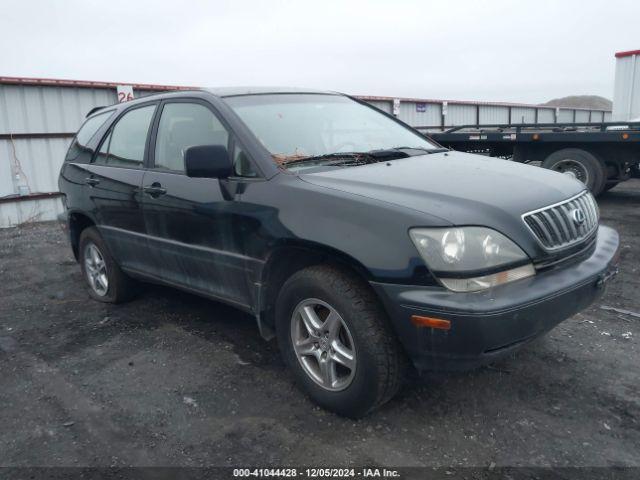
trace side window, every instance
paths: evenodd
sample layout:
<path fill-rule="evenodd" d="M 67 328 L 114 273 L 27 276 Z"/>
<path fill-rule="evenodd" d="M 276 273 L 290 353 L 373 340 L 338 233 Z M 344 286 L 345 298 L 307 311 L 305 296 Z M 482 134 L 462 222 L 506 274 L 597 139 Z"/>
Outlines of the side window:
<path fill-rule="evenodd" d="M 242 177 L 257 177 L 258 175 L 251 162 L 245 153 L 240 146 L 236 142 L 234 149 L 233 155 L 234 175 Z"/>
<path fill-rule="evenodd" d="M 168 103 L 163 108 L 158 128 L 155 152 L 155 168 L 179 172 L 184 172 L 184 152 L 188 147 L 200 145 L 228 145 L 228 132 L 213 113 L 209 109 L 202 105 L 194 103 Z"/>
<path fill-rule="evenodd" d="M 76 135 L 76 139 L 79 145 L 86 146 L 91 138 L 94 136 L 97 131 L 110 117 L 113 113 L 113 110 L 107 112 L 101 113 L 94 116 L 85 121 L 85 122 Z"/>
<path fill-rule="evenodd" d="M 111 132 L 110 131 L 103 141 L 98 151 L 94 160 L 94 163 L 102 164 L 106 164 L 107 160 L 108 152 L 111 136 Z"/>
<path fill-rule="evenodd" d="M 145 107 L 134 109 L 124 114 L 117 122 L 107 137 L 103 142 L 97 155 L 95 161 L 102 164 L 111 165 L 133 167 L 140 167 L 143 161 L 146 142 L 152 117 L 155 109 L 155 105 L 150 105 Z"/>
<path fill-rule="evenodd" d="M 88 150 L 87 145 L 91 139 L 102 125 L 109 119 L 114 112 L 112 109 L 111 111 L 100 113 L 87 119 L 77 133 L 71 145 L 67 154 L 66 160 L 69 161 L 77 158 L 80 153 Z"/>

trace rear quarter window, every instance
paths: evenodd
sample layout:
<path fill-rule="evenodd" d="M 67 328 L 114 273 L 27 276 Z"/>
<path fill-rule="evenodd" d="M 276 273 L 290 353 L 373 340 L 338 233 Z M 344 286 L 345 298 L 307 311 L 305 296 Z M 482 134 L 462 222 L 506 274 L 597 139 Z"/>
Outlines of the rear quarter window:
<path fill-rule="evenodd" d="M 114 110 L 100 113 L 91 117 L 85 121 L 77 133 L 69 148 L 66 158 L 66 161 L 75 160 L 83 153 L 88 153 L 87 161 L 92 156 L 93 151 L 88 148 L 88 144 L 96 133 L 109 119 L 113 115 Z"/>

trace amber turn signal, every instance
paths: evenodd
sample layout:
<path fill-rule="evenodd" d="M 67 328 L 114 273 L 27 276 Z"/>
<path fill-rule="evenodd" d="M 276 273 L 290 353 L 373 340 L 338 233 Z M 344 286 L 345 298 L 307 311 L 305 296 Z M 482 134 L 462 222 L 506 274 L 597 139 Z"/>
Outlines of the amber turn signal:
<path fill-rule="evenodd" d="M 532 139 L 534 140 L 538 140 L 540 139 L 540 135 L 536 133 L 537 134 L 533 134 Z"/>
<path fill-rule="evenodd" d="M 421 327 L 426 327 L 445 330 L 450 330 L 451 326 L 451 321 L 432 317 L 421 316 L 417 315 L 412 315 L 411 320 L 414 325 Z"/>
<path fill-rule="evenodd" d="M 627 133 L 623 133 L 622 136 L 623 139 L 625 140 L 629 139 L 629 134 Z"/>

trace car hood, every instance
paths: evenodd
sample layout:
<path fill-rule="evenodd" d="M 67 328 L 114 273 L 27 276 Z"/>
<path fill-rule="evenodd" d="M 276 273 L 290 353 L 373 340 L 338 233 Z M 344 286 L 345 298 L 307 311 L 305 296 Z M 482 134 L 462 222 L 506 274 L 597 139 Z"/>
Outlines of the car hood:
<path fill-rule="evenodd" d="M 447 224 L 460 225 L 481 225 L 491 227 L 514 238 L 520 236 L 525 229 L 520 217 L 524 213 L 568 199 L 585 189 L 583 184 L 569 176 L 541 168 L 490 157 L 453 151 L 411 157 L 361 166 L 335 169 L 299 175 L 302 180 L 317 185 L 394 204 L 438 217 Z"/>

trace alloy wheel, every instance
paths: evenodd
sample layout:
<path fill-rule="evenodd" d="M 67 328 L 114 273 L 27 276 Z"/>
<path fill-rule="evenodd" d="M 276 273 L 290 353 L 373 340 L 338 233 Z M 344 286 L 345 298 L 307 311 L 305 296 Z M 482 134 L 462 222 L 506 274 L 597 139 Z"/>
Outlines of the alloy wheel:
<path fill-rule="evenodd" d="M 316 384 L 329 391 L 342 391 L 350 385 L 354 377 L 356 369 L 356 352 L 353 338 L 346 324 L 336 309 L 324 301 L 312 298 L 304 300 L 297 305 L 293 312 L 291 323 L 291 337 L 295 354 L 304 371 Z"/>
<path fill-rule="evenodd" d="M 90 242 L 85 246 L 84 253 L 84 263 L 88 282 L 93 291 L 100 296 L 104 296 L 107 294 L 109 285 L 106 263 L 102 254 L 97 246 L 94 243 Z"/>

